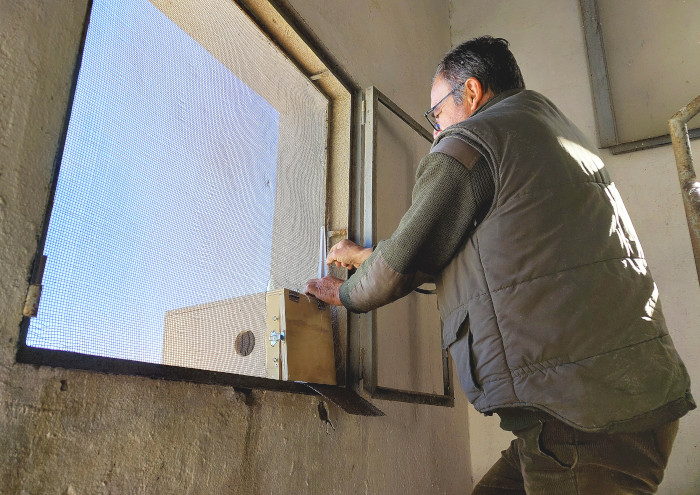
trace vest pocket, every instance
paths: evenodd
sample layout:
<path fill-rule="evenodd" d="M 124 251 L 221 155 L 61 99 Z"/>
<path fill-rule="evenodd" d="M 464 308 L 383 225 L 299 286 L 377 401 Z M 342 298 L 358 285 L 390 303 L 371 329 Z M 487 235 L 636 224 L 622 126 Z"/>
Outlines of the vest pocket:
<path fill-rule="evenodd" d="M 467 306 L 463 305 L 452 311 L 445 317 L 441 316 L 442 336 L 442 342 L 443 348 L 449 348 L 454 342 L 463 337 L 466 332 L 469 328 Z"/>
<path fill-rule="evenodd" d="M 455 367 L 459 378 L 460 383 L 470 401 L 474 401 L 482 392 L 481 386 L 476 378 L 475 368 L 475 364 L 472 351 L 473 337 L 471 331 L 469 330 L 457 340 L 449 347 L 450 353 L 455 363 Z"/>

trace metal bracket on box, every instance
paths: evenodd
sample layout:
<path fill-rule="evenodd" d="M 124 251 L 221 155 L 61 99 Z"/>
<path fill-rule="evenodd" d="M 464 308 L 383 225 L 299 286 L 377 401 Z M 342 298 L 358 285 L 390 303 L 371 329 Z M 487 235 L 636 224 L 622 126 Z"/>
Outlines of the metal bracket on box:
<path fill-rule="evenodd" d="M 269 340 L 270 342 L 270 346 L 275 346 L 278 342 L 286 340 L 285 339 L 285 333 L 283 332 L 278 332 L 272 331 L 270 334 Z"/>

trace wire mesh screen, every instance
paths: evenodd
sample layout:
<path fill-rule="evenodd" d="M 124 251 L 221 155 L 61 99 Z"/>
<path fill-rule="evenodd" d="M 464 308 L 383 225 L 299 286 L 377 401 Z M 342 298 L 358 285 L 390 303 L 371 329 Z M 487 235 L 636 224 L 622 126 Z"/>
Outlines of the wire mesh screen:
<path fill-rule="evenodd" d="M 281 288 L 301 289 L 307 279 L 316 276 L 319 256 L 319 226 L 324 225 L 327 124 L 328 101 L 230 0 L 149 2 L 145 0 L 94 0 L 44 250 L 47 258 L 39 313 L 30 323 L 26 343 L 30 346 L 102 356 L 264 376 L 265 290 Z M 257 343 L 247 355 L 236 354 L 235 340 L 244 332 L 254 332 L 245 345 Z"/>

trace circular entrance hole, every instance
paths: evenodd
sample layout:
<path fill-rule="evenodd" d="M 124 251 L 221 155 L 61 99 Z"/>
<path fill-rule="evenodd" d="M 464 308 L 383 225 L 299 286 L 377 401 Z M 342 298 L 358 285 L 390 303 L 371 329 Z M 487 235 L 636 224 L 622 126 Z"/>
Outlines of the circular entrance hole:
<path fill-rule="evenodd" d="M 255 345 L 255 339 L 254 335 L 252 331 L 245 331 L 238 335 L 235 342 L 235 346 L 237 353 L 243 356 L 248 356 L 252 351 Z"/>

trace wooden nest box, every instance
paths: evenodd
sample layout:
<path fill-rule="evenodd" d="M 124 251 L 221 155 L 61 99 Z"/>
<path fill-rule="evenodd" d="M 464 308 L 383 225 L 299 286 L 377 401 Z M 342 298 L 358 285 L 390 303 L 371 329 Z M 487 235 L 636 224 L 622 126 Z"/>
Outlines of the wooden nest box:
<path fill-rule="evenodd" d="M 289 381 L 296 381 L 336 385 L 336 372 L 334 354 L 334 346 L 329 305 L 311 296 L 307 296 L 288 289 L 279 289 L 266 292 L 266 337 L 265 341 L 267 374 L 268 378 Z"/>

